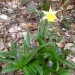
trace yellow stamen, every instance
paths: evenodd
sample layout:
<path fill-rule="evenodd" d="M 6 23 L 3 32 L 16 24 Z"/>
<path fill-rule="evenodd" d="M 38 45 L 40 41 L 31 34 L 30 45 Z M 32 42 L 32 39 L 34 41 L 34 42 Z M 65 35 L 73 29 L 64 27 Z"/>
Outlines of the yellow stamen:
<path fill-rule="evenodd" d="M 56 20 L 56 15 L 54 13 L 50 13 L 46 15 L 46 17 L 47 21 L 52 22 L 54 22 L 55 18 Z"/>

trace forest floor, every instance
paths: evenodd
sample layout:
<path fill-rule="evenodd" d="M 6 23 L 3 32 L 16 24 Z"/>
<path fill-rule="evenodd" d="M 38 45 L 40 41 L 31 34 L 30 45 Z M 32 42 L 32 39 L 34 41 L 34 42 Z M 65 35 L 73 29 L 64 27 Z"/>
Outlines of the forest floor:
<path fill-rule="evenodd" d="M 33 3 L 30 1 L 31 2 L 18 7 L 17 8 L 15 4 L 14 7 L 16 9 L 12 9 L 12 5 L 10 4 L 4 4 L 2 1 L 0 4 L 0 8 L 2 8 L 2 11 L 0 12 L 0 16 L 3 15 L 6 17 L 3 19 L 0 18 L 0 51 L 10 51 L 11 47 L 11 40 L 14 39 L 15 44 L 17 43 L 21 43 L 19 44 L 22 45 L 22 43 L 21 39 L 25 39 L 26 37 L 27 31 L 28 31 L 32 34 L 30 35 L 31 37 L 31 41 L 34 41 L 33 36 L 34 38 L 34 31 L 35 33 L 38 29 L 38 24 L 40 20 L 40 18 L 37 13 L 36 16 L 33 11 L 34 10 L 37 8 L 35 8 L 37 5 L 34 1 Z M 62 26 L 62 30 L 63 31 L 59 32 L 58 33 L 59 36 L 63 35 L 65 38 L 66 39 L 62 41 L 64 42 L 60 42 L 59 45 L 61 46 L 65 46 L 65 48 L 68 48 L 71 44 L 75 44 L 75 9 L 73 14 L 74 19 L 72 23 L 71 21 L 71 29 L 67 30 L 65 28 L 63 24 L 63 27 L 61 23 L 61 26 L 60 23 L 56 23 L 59 25 L 60 25 L 61 28 Z M 1 72 L 2 68 L 7 64 L 0 62 L 0 75 L 23 75 L 22 72 L 13 72 L 15 73 L 11 72 L 13 73 L 3 74 Z M 71 55 L 67 57 L 67 59 L 74 62 L 75 64 L 75 47 L 72 47 L 71 49 L 74 53 L 71 57 Z M 69 11 L 66 12 L 72 14 L 73 10 Z M 72 75 L 75 75 L 75 70 L 73 70 L 72 73 Z M 34 8 L 33 10 L 27 10 L 32 6 L 32 8 Z M 40 10 L 37 11 L 41 12 Z M 57 28 L 52 28 L 55 29 Z"/>

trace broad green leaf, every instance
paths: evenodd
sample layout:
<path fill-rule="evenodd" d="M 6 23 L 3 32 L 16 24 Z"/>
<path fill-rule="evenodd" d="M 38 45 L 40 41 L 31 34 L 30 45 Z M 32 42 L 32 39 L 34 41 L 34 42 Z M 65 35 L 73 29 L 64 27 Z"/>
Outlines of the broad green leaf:
<path fill-rule="evenodd" d="M 30 67 L 27 67 L 27 68 L 31 75 L 35 75 L 36 73 L 33 71 L 32 70 Z"/>
<path fill-rule="evenodd" d="M 36 40 L 40 37 L 39 33 L 36 32 L 35 35 L 35 40 Z"/>
<path fill-rule="evenodd" d="M 75 65 L 71 62 L 65 59 L 61 58 L 60 60 L 62 63 L 67 65 L 68 67 L 75 68 Z"/>
<path fill-rule="evenodd" d="M 0 8 L 0 12 L 2 12 L 2 9 L 4 8 Z"/>
<path fill-rule="evenodd" d="M 14 60 L 3 58 L 0 57 L 0 61 L 2 62 L 13 63 L 11 64 L 16 64 L 15 60 Z"/>
<path fill-rule="evenodd" d="M 2 57 L 6 57 L 15 58 L 14 53 L 13 51 L 10 51 L 6 52 L 0 52 L 0 56 Z"/>
<path fill-rule="evenodd" d="M 56 60 L 56 71 L 60 70 L 59 69 L 59 62 L 60 61 Z"/>
<path fill-rule="evenodd" d="M 36 62 L 34 63 L 35 69 L 40 73 L 38 74 L 43 75 L 43 71 L 41 66 L 40 66 L 38 62 Z"/>
<path fill-rule="evenodd" d="M 46 26 L 42 26 L 40 29 L 40 35 L 43 39 L 46 35 Z"/>
<path fill-rule="evenodd" d="M 42 75 L 50 75 L 51 71 L 52 72 L 48 66 L 44 65 L 43 69 L 43 73 L 45 74 Z"/>
<path fill-rule="evenodd" d="M 18 51 L 20 54 L 21 55 L 22 55 L 22 51 L 19 43 L 18 44 Z"/>
<path fill-rule="evenodd" d="M 59 56 L 58 57 L 57 50 L 56 50 L 57 48 L 56 47 L 55 48 L 52 48 L 52 47 L 46 47 L 44 48 L 45 50 L 44 51 L 46 53 L 47 56 L 47 52 L 49 55 L 50 57 L 49 60 L 51 60 L 54 64 L 53 67 L 57 72 L 59 68 Z M 56 48 L 56 49 L 55 48 Z"/>
<path fill-rule="evenodd" d="M 30 48 L 31 44 L 30 43 L 30 36 L 28 31 L 26 38 L 26 40 L 25 40 L 28 47 Z"/>
<path fill-rule="evenodd" d="M 46 1 L 43 5 L 43 10 L 48 11 L 50 7 L 50 2 Z"/>
<path fill-rule="evenodd" d="M 25 65 L 28 64 L 29 60 L 30 62 L 32 58 L 36 55 L 37 51 L 44 47 L 50 45 L 48 44 L 52 44 L 50 43 L 51 42 L 47 43 L 33 50 L 25 60 Z"/>
<path fill-rule="evenodd" d="M 29 48 L 27 44 L 26 45 L 26 41 L 23 40 L 24 48 L 24 55 L 27 57 L 29 53 Z"/>
<path fill-rule="evenodd" d="M 42 65 L 46 64 L 45 63 L 45 56 L 44 58 L 43 53 L 38 53 L 37 57 L 37 61 Z"/>
<path fill-rule="evenodd" d="M 31 75 L 31 74 L 27 68 L 27 67 L 26 65 L 23 69 L 23 70 L 25 74 L 23 75 Z"/>
<path fill-rule="evenodd" d="M 15 47 L 14 41 L 12 39 L 11 44 L 11 49 L 14 53 L 14 54 L 16 58 L 17 51 Z"/>
<path fill-rule="evenodd" d="M 59 75 L 71 75 L 71 70 L 67 69 L 60 68 L 57 72 Z"/>
<path fill-rule="evenodd" d="M 27 0 L 22 0 L 21 3 L 22 5 L 26 4 Z"/>
<path fill-rule="evenodd" d="M 14 65 L 10 65 L 8 66 L 4 68 L 3 67 L 2 73 L 6 73 L 11 72 L 19 69 L 18 68 L 18 67 Z"/>
<path fill-rule="evenodd" d="M 39 45 L 42 45 L 46 43 L 42 40 L 44 39 L 38 38 L 38 41 Z"/>
<path fill-rule="evenodd" d="M 33 72 L 37 73 L 37 70 L 35 70 L 35 66 L 33 64 L 35 63 L 32 64 L 28 66 L 32 69 Z"/>

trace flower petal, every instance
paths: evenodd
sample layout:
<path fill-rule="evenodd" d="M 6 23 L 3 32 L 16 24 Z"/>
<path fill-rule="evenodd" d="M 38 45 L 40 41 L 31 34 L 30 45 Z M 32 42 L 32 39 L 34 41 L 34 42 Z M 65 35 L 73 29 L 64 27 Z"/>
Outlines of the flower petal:
<path fill-rule="evenodd" d="M 52 11 L 52 13 L 56 14 L 58 11 Z"/>
<path fill-rule="evenodd" d="M 46 14 L 42 19 L 44 19 L 42 20 L 46 19 Z"/>
<path fill-rule="evenodd" d="M 49 11 L 50 12 L 52 12 L 51 5 Z"/>
<path fill-rule="evenodd" d="M 47 19 L 48 22 L 53 22 L 57 19 L 56 14 L 58 11 L 52 11 L 51 6 L 50 7 L 49 12 L 45 11 L 42 11 L 45 15 L 42 20 Z"/>
<path fill-rule="evenodd" d="M 50 12 L 45 11 L 41 11 L 45 14 L 48 14 Z"/>

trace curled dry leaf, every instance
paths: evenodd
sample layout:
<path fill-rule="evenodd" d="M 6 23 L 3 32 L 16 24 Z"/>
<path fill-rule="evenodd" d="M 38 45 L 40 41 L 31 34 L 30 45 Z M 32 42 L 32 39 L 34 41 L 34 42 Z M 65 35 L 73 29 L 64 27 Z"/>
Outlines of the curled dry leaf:
<path fill-rule="evenodd" d="M 0 23 L 0 26 L 4 24 L 2 23 Z"/>
<path fill-rule="evenodd" d="M 65 40 L 63 41 L 62 41 L 58 43 L 56 43 L 58 47 L 62 48 L 63 47 L 67 44 L 67 41 Z"/>
<path fill-rule="evenodd" d="M 61 36 L 59 32 L 57 32 L 57 36 L 60 37 Z"/>
<path fill-rule="evenodd" d="M 19 30 L 21 30 L 21 28 L 17 26 L 15 26 L 9 29 L 10 34 L 11 33 L 16 32 Z"/>
<path fill-rule="evenodd" d="M 75 29 L 75 23 L 72 23 L 71 26 L 72 29 Z"/>
<path fill-rule="evenodd" d="M 29 23 L 20 23 L 20 26 L 22 29 L 29 30 L 29 27 L 32 25 Z"/>
<path fill-rule="evenodd" d="M 37 29 L 37 24 L 35 22 L 34 24 L 28 23 L 20 23 L 20 27 L 25 30 L 37 30 L 38 28 Z"/>
<path fill-rule="evenodd" d="M 1 51 L 4 47 L 3 39 L 0 38 L 0 49 Z"/>
<path fill-rule="evenodd" d="M 75 64 L 75 56 L 72 60 Z"/>
<path fill-rule="evenodd" d="M 70 37 L 70 34 L 67 32 L 65 32 L 65 36 Z"/>
<path fill-rule="evenodd" d="M 0 14 L 0 19 L 7 20 L 8 20 L 8 16 L 4 14 L 2 14 L 1 16 Z"/>
<path fill-rule="evenodd" d="M 67 43 L 64 48 L 64 50 L 69 49 L 70 49 L 71 46 L 73 46 L 73 43 Z"/>
<path fill-rule="evenodd" d="M 4 43 L 4 45 L 7 41 L 8 35 L 8 32 L 6 30 L 4 33 L 4 39 L 3 37 Z"/>
<path fill-rule="evenodd" d="M 56 29 L 56 27 L 49 28 L 50 31 L 56 32 L 57 27 Z"/>

